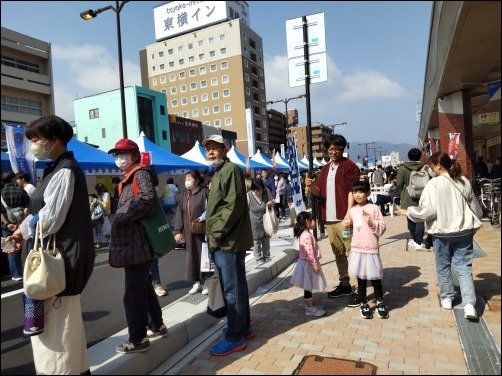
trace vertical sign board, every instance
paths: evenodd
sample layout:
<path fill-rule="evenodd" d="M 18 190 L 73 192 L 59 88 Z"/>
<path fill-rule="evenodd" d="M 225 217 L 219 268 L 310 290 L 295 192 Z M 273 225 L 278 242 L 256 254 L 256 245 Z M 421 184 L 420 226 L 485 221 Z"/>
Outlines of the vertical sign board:
<path fill-rule="evenodd" d="M 254 143 L 255 143 L 254 136 L 254 132 L 252 124 L 253 124 L 253 116 L 252 112 L 250 108 L 245 109 L 246 121 L 247 135 L 248 141 L 247 139 L 248 145 L 248 156 L 251 157 L 255 154 Z"/>
<path fill-rule="evenodd" d="M 290 87 L 301 86 L 305 84 L 305 59 L 309 59 L 309 69 L 310 83 L 317 83 L 327 81 L 327 67 L 326 46 L 325 29 L 324 12 L 307 16 L 308 34 L 309 56 L 304 58 L 304 51 L 303 30 L 302 17 L 289 20 L 286 21 L 286 27 L 288 62 L 289 83 Z"/>
<path fill-rule="evenodd" d="M 295 141 L 295 137 L 288 137 L 287 141 L 288 143 L 289 160 L 290 168 L 290 174 L 292 194 L 293 198 L 293 202 L 295 206 L 297 214 L 305 210 L 305 205 L 303 201 L 303 198 L 301 186 L 299 169 Z"/>

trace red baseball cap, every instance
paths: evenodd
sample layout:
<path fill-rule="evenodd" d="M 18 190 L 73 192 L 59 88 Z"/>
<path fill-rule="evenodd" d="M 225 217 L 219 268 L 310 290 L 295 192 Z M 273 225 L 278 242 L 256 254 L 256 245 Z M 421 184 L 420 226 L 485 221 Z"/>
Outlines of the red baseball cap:
<path fill-rule="evenodd" d="M 116 142 L 115 147 L 109 150 L 108 153 L 109 154 L 115 153 L 119 151 L 135 150 L 135 151 L 139 152 L 139 146 L 133 141 L 129 139 L 120 139 L 120 140 Z"/>

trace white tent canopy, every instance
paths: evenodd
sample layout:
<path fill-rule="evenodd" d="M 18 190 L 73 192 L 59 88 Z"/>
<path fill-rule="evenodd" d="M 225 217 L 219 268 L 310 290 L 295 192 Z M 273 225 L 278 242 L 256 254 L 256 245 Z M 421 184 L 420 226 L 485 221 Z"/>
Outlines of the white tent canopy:
<path fill-rule="evenodd" d="M 205 149 L 200 145 L 198 141 L 196 141 L 195 144 L 192 149 L 191 149 L 187 152 L 181 155 L 181 157 L 190 160 L 194 161 L 198 163 L 204 164 L 208 166 L 208 163 L 206 157 Z"/>
<path fill-rule="evenodd" d="M 257 150 L 255 154 L 250 159 L 253 161 L 257 162 L 270 168 L 273 168 L 273 164 L 271 160 L 262 154 L 260 150 Z"/>
<path fill-rule="evenodd" d="M 282 156 L 278 153 L 276 153 L 273 158 L 273 162 L 275 162 L 276 168 L 282 170 L 288 170 L 290 169 L 289 162 L 282 158 Z"/>

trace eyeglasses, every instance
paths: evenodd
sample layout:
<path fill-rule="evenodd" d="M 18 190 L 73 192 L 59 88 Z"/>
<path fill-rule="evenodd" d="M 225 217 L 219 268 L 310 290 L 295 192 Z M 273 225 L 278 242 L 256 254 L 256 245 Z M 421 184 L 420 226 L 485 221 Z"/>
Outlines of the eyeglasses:
<path fill-rule="evenodd" d="M 329 152 L 343 152 L 344 150 L 344 148 L 342 147 L 331 147 L 326 150 Z"/>
<path fill-rule="evenodd" d="M 223 149 L 224 147 L 219 145 L 215 145 L 213 146 L 206 146 L 205 149 L 206 153 L 208 151 L 220 149 Z"/>

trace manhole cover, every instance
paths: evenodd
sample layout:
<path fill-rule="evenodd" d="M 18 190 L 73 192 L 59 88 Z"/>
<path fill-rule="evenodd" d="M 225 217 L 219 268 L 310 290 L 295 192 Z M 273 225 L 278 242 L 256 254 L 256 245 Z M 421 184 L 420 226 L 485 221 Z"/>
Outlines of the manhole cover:
<path fill-rule="evenodd" d="M 182 302 L 185 302 L 190 303 L 196 305 L 203 301 L 207 299 L 207 295 L 197 294 L 193 295 L 188 295 L 179 300 Z"/>

